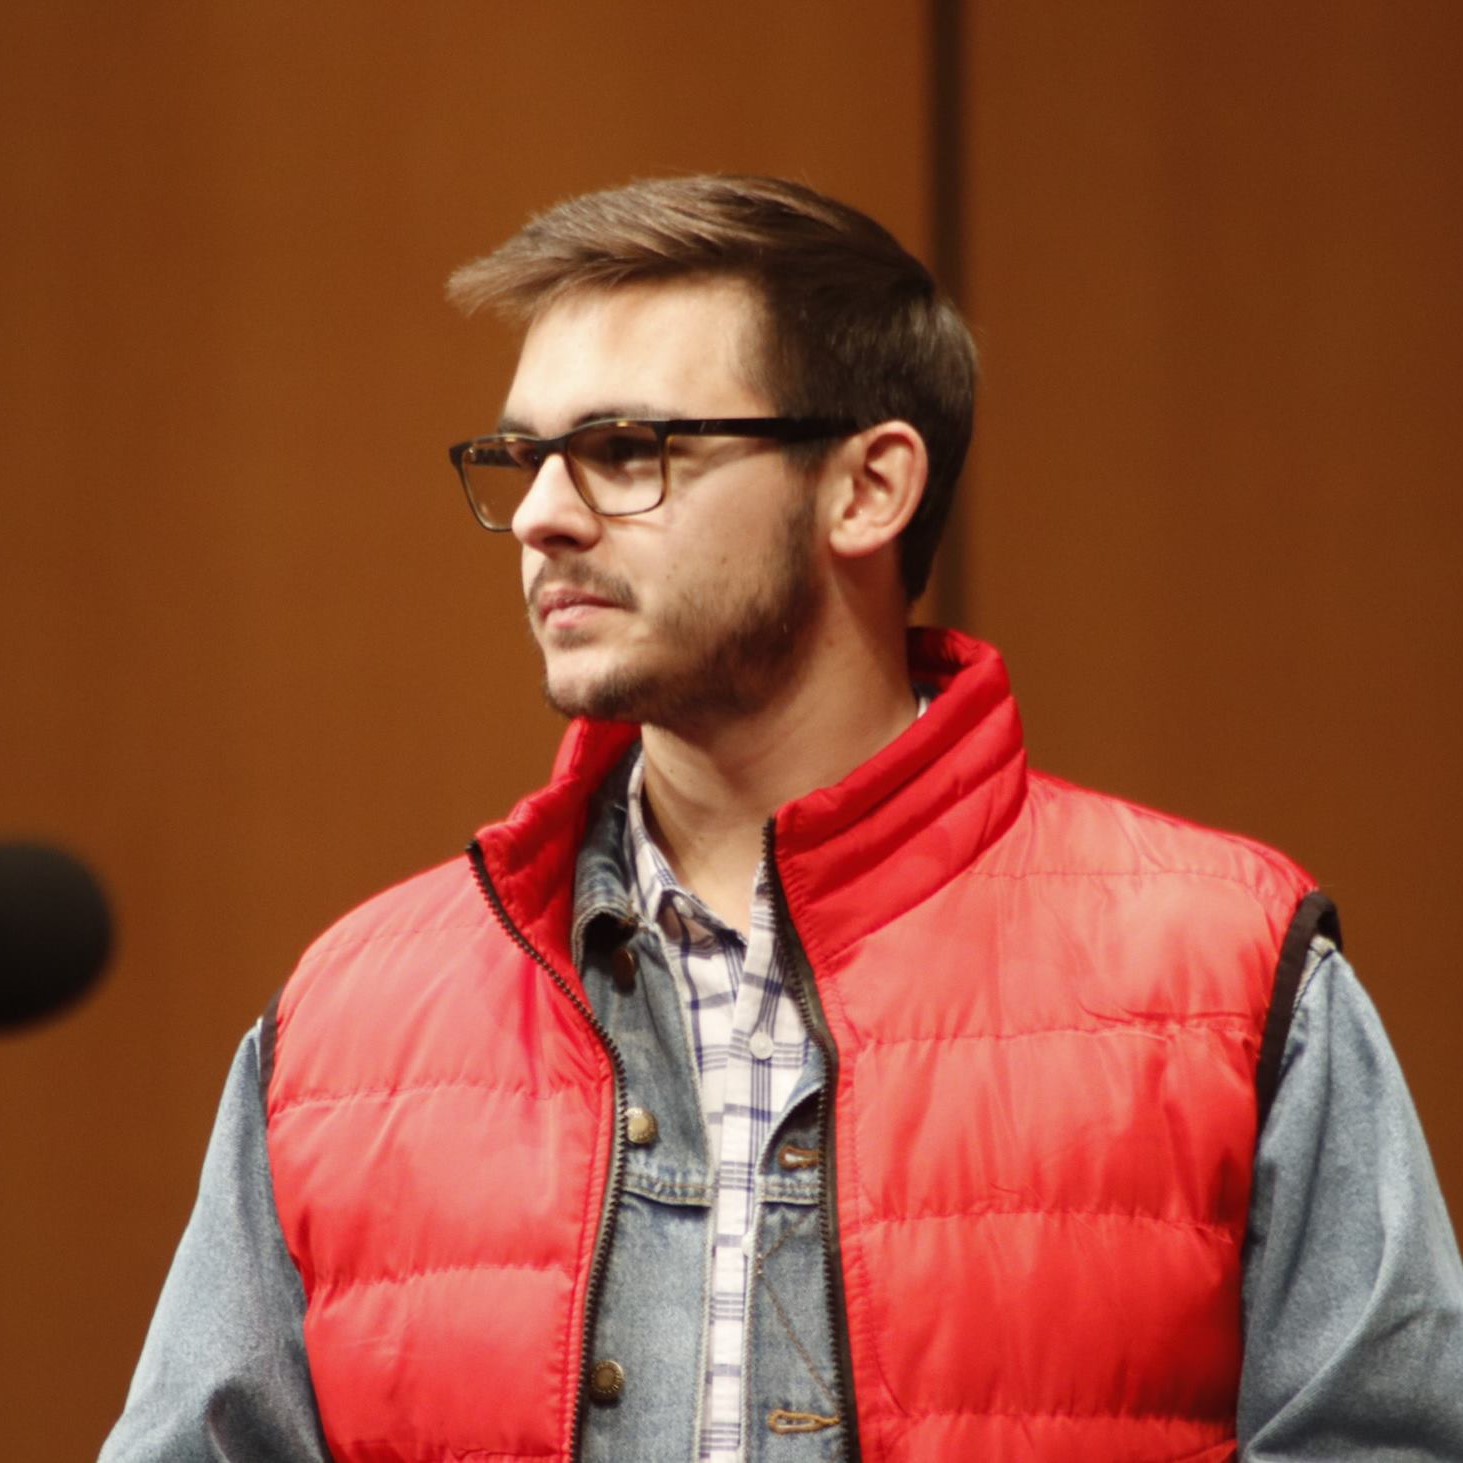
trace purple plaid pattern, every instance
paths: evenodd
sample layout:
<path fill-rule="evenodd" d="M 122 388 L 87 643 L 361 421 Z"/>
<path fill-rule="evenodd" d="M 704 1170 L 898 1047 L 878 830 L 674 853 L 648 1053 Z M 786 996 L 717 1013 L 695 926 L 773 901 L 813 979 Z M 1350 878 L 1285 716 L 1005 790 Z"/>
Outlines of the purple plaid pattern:
<path fill-rule="evenodd" d="M 642 809 L 643 755 L 629 779 L 626 841 L 635 899 L 644 920 L 659 928 L 687 1005 L 712 1159 L 718 1176 L 700 1449 L 701 1463 L 734 1463 L 740 1453 L 744 1327 L 752 1237 L 757 1162 L 770 1133 L 797 1084 L 808 1056 L 808 1037 L 793 995 L 785 987 L 785 958 L 776 939 L 770 885 L 763 867 L 757 873 L 749 941 L 725 924 L 698 899 L 680 887 L 647 830 Z"/>
<path fill-rule="evenodd" d="M 699 1452 L 700 1463 L 736 1463 L 741 1454 L 742 1366 L 746 1309 L 754 1235 L 756 1171 L 763 1148 L 795 1090 L 810 1055 L 810 1042 L 795 997 L 786 985 L 786 956 L 777 939 L 771 888 L 764 864 L 757 869 L 749 939 L 745 940 L 679 884 L 646 828 L 643 805 L 644 751 L 638 752 L 628 785 L 625 849 L 637 911 L 647 924 L 658 928 L 687 1006 L 710 1148 L 709 1157 L 718 1175 L 711 1294 L 705 1342 L 706 1370 Z M 925 715 L 934 693 L 916 687 L 917 716 Z"/>

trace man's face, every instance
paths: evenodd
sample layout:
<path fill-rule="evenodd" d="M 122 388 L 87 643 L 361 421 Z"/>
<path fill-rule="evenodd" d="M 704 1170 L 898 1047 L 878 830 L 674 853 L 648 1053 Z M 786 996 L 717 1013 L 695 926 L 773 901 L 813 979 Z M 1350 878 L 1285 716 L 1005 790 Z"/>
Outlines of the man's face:
<path fill-rule="evenodd" d="M 686 731 L 760 710 L 793 673 L 809 642 L 821 598 L 814 484 L 769 443 L 709 437 L 678 442 L 665 501 L 649 513 L 621 518 L 600 518 L 579 498 L 560 455 L 547 460 L 513 518 L 531 624 L 544 657 L 546 696 L 564 714 L 633 721 Z M 592 419 L 770 416 L 775 408 L 746 379 L 757 328 L 756 305 L 741 285 L 699 282 L 644 285 L 576 293 L 548 308 L 529 328 L 504 413 L 515 429 L 550 437 Z"/>

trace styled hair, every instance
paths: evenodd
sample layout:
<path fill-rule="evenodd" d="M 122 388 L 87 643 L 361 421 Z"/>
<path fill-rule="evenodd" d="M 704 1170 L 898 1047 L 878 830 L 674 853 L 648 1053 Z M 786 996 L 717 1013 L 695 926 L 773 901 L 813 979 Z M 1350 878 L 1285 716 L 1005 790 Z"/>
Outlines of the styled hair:
<path fill-rule="evenodd" d="M 509 319 L 526 323 L 567 294 L 581 290 L 696 277 L 742 281 L 762 304 L 762 331 L 751 375 L 781 415 L 852 418 L 861 429 L 893 418 L 908 421 L 925 441 L 931 467 L 923 501 L 900 539 L 901 577 L 911 603 L 925 589 L 972 433 L 976 360 L 970 332 L 928 272 L 886 229 L 864 214 L 795 182 L 759 176 L 705 174 L 646 180 L 569 199 L 534 217 L 523 230 L 492 253 L 457 270 L 448 281 L 448 299 L 469 314 L 488 306 Z M 811 444 L 813 461 L 826 454 L 827 445 Z"/>

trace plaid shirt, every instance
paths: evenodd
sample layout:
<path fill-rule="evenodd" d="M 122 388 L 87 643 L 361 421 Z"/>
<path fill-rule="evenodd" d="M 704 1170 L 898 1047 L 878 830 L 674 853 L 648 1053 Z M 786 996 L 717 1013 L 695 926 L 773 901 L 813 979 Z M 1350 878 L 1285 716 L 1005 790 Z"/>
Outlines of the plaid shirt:
<path fill-rule="evenodd" d="M 728 926 L 693 895 L 681 888 L 646 828 L 642 802 L 644 754 L 639 755 L 628 786 L 626 850 L 639 915 L 660 930 L 687 1007 L 712 1161 L 718 1176 L 700 1449 L 701 1463 L 734 1463 L 740 1454 L 744 1325 L 753 1239 L 755 1179 L 759 1157 L 798 1082 L 809 1055 L 809 1039 L 793 994 L 786 988 L 786 957 L 776 938 L 770 884 L 764 866 L 757 871 L 749 940 Z"/>

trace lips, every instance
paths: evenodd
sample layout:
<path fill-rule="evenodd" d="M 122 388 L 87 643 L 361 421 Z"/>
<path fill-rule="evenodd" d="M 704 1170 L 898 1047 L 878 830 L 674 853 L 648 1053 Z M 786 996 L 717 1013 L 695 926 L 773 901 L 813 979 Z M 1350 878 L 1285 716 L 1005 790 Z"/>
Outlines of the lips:
<path fill-rule="evenodd" d="M 568 586 L 556 586 L 541 591 L 533 597 L 534 617 L 545 628 L 570 629 L 583 625 L 604 611 L 622 608 L 621 604 L 607 596 L 589 590 Z"/>
<path fill-rule="evenodd" d="M 531 620 L 538 629 L 566 631 L 588 626 L 609 611 L 634 609 L 635 597 L 629 584 L 620 578 L 577 561 L 563 563 L 543 562 L 527 587 L 526 597 Z"/>
<path fill-rule="evenodd" d="M 556 612 L 585 607 L 595 607 L 614 608 L 618 607 L 611 599 L 582 590 L 565 588 L 546 590 L 538 595 L 535 602 L 538 615 L 545 618 Z"/>

